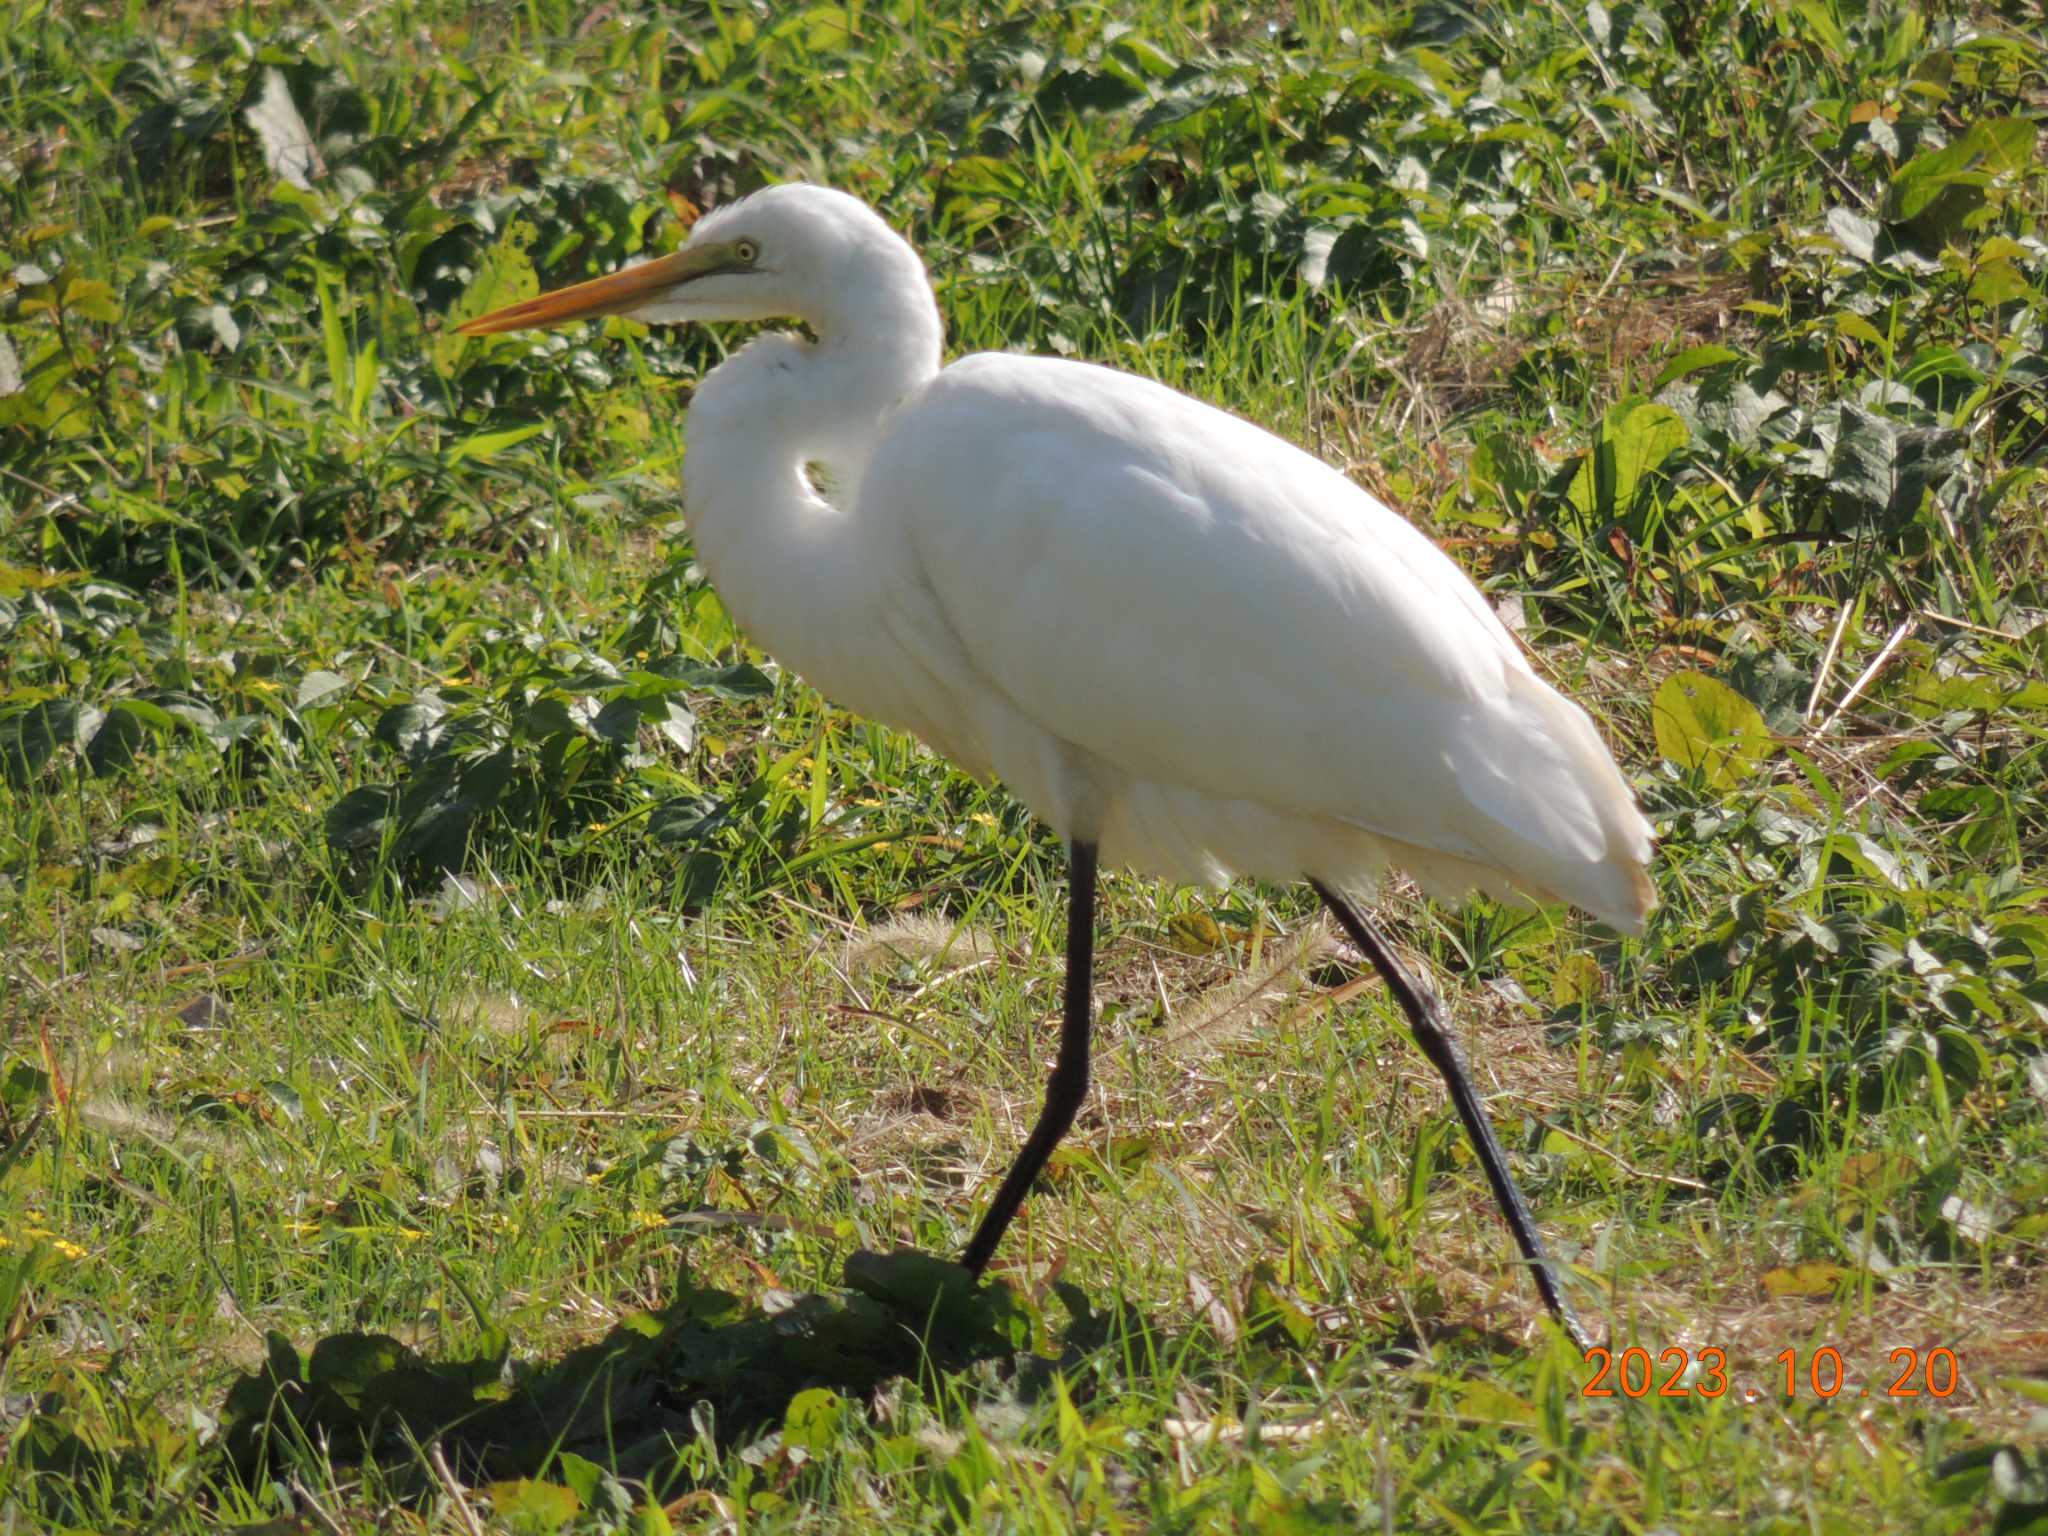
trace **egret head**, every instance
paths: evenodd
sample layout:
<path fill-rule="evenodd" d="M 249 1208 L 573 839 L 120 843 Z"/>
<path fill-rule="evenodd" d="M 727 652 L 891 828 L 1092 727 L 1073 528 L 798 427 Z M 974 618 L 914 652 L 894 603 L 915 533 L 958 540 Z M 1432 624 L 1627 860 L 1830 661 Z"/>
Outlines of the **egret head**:
<path fill-rule="evenodd" d="M 877 293 L 902 292 L 906 283 L 927 307 L 931 294 L 916 253 L 862 202 L 836 190 L 800 183 L 765 188 L 703 217 L 679 250 L 592 280 L 517 303 L 464 323 L 459 329 L 467 335 L 492 334 L 614 314 L 649 323 L 800 318 L 824 335 L 850 314 L 871 306 Z"/>

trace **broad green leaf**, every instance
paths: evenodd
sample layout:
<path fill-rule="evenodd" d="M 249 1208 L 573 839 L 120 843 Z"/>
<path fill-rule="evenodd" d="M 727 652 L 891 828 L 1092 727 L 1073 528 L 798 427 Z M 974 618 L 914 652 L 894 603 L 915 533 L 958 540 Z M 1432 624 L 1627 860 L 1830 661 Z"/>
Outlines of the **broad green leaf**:
<path fill-rule="evenodd" d="M 325 1336 L 316 1343 L 306 1364 L 307 1382 L 330 1387 L 353 1405 L 360 1402 L 363 1394 L 377 1378 L 408 1362 L 413 1354 L 401 1341 L 387 1335 L 352 1332 Z"/>
<path fill-rule="evenodd" d="M 2033 165 L 2039 129 L 2035 121 L 2023 117 L 1982 118 L 1971 127 L 1964 140 L 1986 170 L 1996 175 L 2022 174 Z"/>
<path fill-rule="evenodd" d="M 1511 515 L 1520 516 L 1526 508 L 1529 496 L 1540 486 L 1541 480 L 1533 454 L 1521 439 L 1509 433 L 1490 433 L 1477 444 L 1468 465 L 1468 478 L 1475 492 L 1489 495 L 1500 503 Z"/>
<path fill-rule="evenodd" d="M 539 281 L 528 252 L 535 236 L 533 226 L 522 219 L 511 222 L 503 237 L 481 259 L 474 277 L 444 318 L 443 329 L 433 344 L 434 366 L 443 373 L 459 373 L 465 360 L 479 349 L 514 344 L 500 337 L 472 338 L 459 334 L 457 328 L 464 322 L 510 304 L 535 296 L 539 291 Z"/>
<path fill-rule="evenodd" d="M 1267 1265 L 1262 1263 L 1255 1267 L 1247 1293 L 1244 1310 L 1250 1333 L 1256 1336 L 1306 1349 L 1315 1343 L 1316 1322 L 1294 1297 L 1280 1286 Z"/>
<path fill-rule="evenodd" d="M 837 1443 L 847 1415 L 847 1404 L 839 1394 L 827 1388 L 812 1388 L 800 1392 L 790 1399 L 783 1422 L 783 1441 L 786 1445 L 799 1447 L 815 1455 L 827 1454 Z"/>
<path fill-rule="evenodd" d="M 650 664 L 646 670 L 661 677 L 685 683 L 691 687 L 725 699 L 744 700 L 768 697 L 774 693 L 774 681 L 757 666 L 745 662 L 715 667 L 681 656 L 671 656 Z"/>
<path fill-rule="evenodd" d="M 452 445 L 444 454 L 444 463 L 451 468 L 469 458 L 486 458 L 532 438 L 545 430 L 547 422 L 532 422 L 518 426 L 475 434 Z"/>
<path fill-rule="evenodd" d="M 1711 788 L 1729 789 L 1751 776 L 1775 746 L 1760 711 L 1747 699 L 1720 680 L 1699 672 L 1680 672 L 1668 677 L 1653 698 L 1653 725 L 1660 755 L 1680 766 L 1698 772 Z"/>
<path fill-rule="evenodd" d="M 1608 411 L 1593 451 L 1581 463 L 1569 489 L 1570 500 L 1588 515 L 1618 521 L 1629 514 L 1642 479 L 1690 440 L 1690 429 L 1670 406 L 1646 401 L 1623 401 Z"/>
<path fill-rule="evenodd" d="M 603 1468 L 585 1457 L 565 1452 L 557 1459 L 556 1468 L 563 1482 L 584 1506 L 594 1505 L 599 1496 L 605 1476 Z"/>
<path fill-rule="evenodd" d="M 667 739 L 679 752 L 688 753 L 695 748 L 696 716 L 677 699 L 651 699 L 642 701 L 642 717 Z"/>
<path fill-rule="evenodd" d="M 1688 443 L 1690 434 L 1683 420 L 1667 406 L 1647 402 L 1631 408 L 1608 434 L 1615 448 L 1614 506 L 1624 509 L 1631 505 L 1637 485 L 1643 475 L 1661 465 L 1671 454 Z"/>
<path fill-rule="evenodd" d="M 1877 878 L 1896 890 L 1905 890 L 1908 884 L 1900 860 L 1881 844 L 1864 833 L 1858 832 L 1851 834 L 1837 834 L 1828 843 L 1829 852 L 1842 860 L 1861 874 Z"/>
<path fill-rule="evenodd" d="M 629 697 L 617 697 L 607 702 L 584 722 L 589 730 L 600 739 L 618 745 L 630 747 L 635 743 L 642 720 L 641 700 Z"/>
<path fill-rule="evenodd" d="M 730 822 L 732 808 L 728 802 L 709 795 L 688 795 L 673 798 L 658 805 L 649 816 L 647 826 L 648 836 L 658 843 L 669 845 L 685 845 L 701 841 Z"/>
<path fill-rule="evenodd" d="M 149 732 L 140 715 L 120 702 L 109 708 L 84 750 L 86 764 L 95 776 L 106 777 L 126 767 L 135 758 Z"/>
<path fill-rule="evenodd" d="M 447 706 L 436 693 L 427 692 L 407 703 L 391 706 L 378 717 L 373 733 L 377 739 L 402 752 L 410 753 L 422 746 L 432 744 L 434 728 L 448 712 Z"/>
<path fill-rule="evenodd" d="M 1686 349 L 1670 359 L 1660 371 L 1651 387 L 1651 393 L 1655 394 L 1673 381 L 1705 369 L 1741 360 L 1741 354 L 1726 346 L 1715 343 L 1708 343 Z"/>
<path fill-rule="evenodd" d="M 1895 532 L 1913 520 L 1930 485 L 1960 468 L 1964 435 L 1948 427 L 1908 425 L 1845 402 L 1839 407 L 1837 434 L 1828 465 L 1828 483 L 1844 526 L 1873 525 L 1884 532 Z"/>
<path fill-rule="evenodd" d="M 352 687 L 351 680 L 335 672 L 324 670 L 314 670 L 305 674 L 296 690 L 295 707 L 301 710 L 334 703 Z"/>
<path fill-rule="evenodd" d="M 388 786 L 366 786 L 351 792 L 328 809 L 325 818 L 325 835 L 329 846 L 339 853 L 374 847 L 381 842 L 397 806 L 398 790 Z"/>
<path fill-rule="evenodd" d="M 803 28 L 804 49 L 816 54 L 826 54 L 853 46 L 858 33 L 845 8 L 840 6 L 817 6 L 803 13 L 797 24 Z"/>
<path fill-rule="evenodd" d="M 41 772 L 59 747 L 76 745 L 80 735 L 81 711 L 76 703 L 52 699 L 0 717 L 0 773 L 14 783 L 25 783 Z"/>
<path fill-rule="evenodd" d="M 1951 189 L 1978 189 L 1998 175 L 2019 173 L 2032 161 L 2037 125 L 2023 118 L 1981 119 L 1950 144 L 1916 155 L 1892 175 L 1885 212 L 1890 219 L 1907 224 L 1921 218 Z"/>
<path fill-rule="evenodd" d="M 1849 52 L 1849 45 L 1832 8 L 1820 0 L 1799 0 L 1791 9 L 1805 24 L 1811 35 L 1830 53 L 1838 59 Z"/>

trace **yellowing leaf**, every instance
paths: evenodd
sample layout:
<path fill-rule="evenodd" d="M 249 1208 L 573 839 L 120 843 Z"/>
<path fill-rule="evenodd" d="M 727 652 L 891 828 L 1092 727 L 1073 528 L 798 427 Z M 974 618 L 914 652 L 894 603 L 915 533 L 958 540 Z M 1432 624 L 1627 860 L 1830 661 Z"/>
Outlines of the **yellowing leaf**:
<path fill-rule="evenodd" d="M 1866 1152 L 1845 1159 L 1835 1180 L 1841 1190 L 1888 1190 L 1916 1172 L 1914 1163 L 1902 1153 Z"/>
<path fill-rule="evenodd" d="M 579 1512 L 581 1504 L 573 1491 L 561 1485 L 530 1479 L 517 1479 L 492 1483 L 484 1490 L 490 1499 L 495 1514 L 511 1530 L 525 1536 L 545 1536 L 566 1526 Z"/>
<path fill-rule="evenodd" d="M 1507 1424 L 1532 1425 L 1537 1422 L 1537 1411 L 1533 1405 L 1494 1383 L 1483 1379 L 1475 1379 L 1461 1385 L 1457 1391 L 1457 1413 L 1460 1418 L 1484 1424 Z"/>
<path fill-rule="evenodd" d="M 112 286 L 105 282 L 82 278 L 73 278 L 65 285 L 62 307 L 103 323 L 114 323 L 121 319 L 121 310 Z"/>
<path fill-rule="evenodd" d="M 1884 336 L 1866 319 L 1849 311 L 1841 311 L 1834 316 L 1834 324 L 1837 334 L 1859 342 L 1875 346 L 1888 352 L 1890 347 Z"/>
<path fill-rule="evenodd" d="M 2010 260 L 2000 258 L 1981 262 L 1973 276 L 1968 297 L 1981 303 L 1995 305 L 2026 298 L 2031 294 L 2032 288 L 2027 278 Z"/>
<path fill-rule="evenodd" d="M 1852 1273 L 1839 1265 L 1818 1261 L 1807 1261 L 1795 1265 L 1770 1269 L 1760 1277 L 1764 1292 L 1773 1297 L 1805 1297 L 1834 1295 L 1840 1283 Z"/>
<path fill-rule="evenodd" d="M 1777 749 L 1759 709 L 1731 687 L 1701 672 L 1680 672 L 1666 679 L 1653 698 L 1653 725 L 1660 755 L 1680 766 L 1699 772 L 1710 787 L 1728 789 L 1752 775 L 1764 758 Z"/>
<path fill-rule="evenodd" d="M 1552 975 L 1550 993 L 1552 1002 L 1560 1006 L 1592 1002 L 1597 999 L 1603 987 L 1604 977 L 1598 962 L 1592 956 L 1581 953 L 1568 956 L 1558 964 Z"/>

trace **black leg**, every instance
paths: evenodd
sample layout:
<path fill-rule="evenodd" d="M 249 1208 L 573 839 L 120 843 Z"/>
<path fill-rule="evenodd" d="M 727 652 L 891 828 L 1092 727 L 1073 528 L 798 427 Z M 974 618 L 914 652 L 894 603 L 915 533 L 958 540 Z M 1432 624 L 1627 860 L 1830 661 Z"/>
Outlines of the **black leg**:
<path fill-rule="evenodd" d="M 1310 882 L 1347 935 L 1382 975 L 1408 1018 L 1418 1045 L 1443 1076 L 1453 1103 L 1478 1154 L 1498 1204 L 1534 1276 L 1538 1289 L 1555 1318 L 1582 1351 L 1593 1343 L 1563 1295 L 1549 1255 L 1467 1073 L 1462 1054 L 1434 998 L 1420 989 L 1401 967 L 1389 946 L 1345 898 L 1320 882 Z"/>
<path fill-rule="evenodd" d="M 1054 1149 L 1070 1127 L 1085 1097 L 1089 1071 L 1094 913 L 1098 848 L 1089 842 L 1070 844 L 1070 899 L 1063 1014 L 1059 1053 L 1038 1122 L 1001 1184 L 961 1261 L 978 1278 Z"/>

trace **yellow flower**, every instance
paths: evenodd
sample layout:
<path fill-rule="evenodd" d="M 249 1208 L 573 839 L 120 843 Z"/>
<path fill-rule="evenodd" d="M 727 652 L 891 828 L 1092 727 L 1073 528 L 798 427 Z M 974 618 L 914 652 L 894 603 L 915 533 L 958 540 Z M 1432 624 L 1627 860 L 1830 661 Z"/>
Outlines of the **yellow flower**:
<path fill-rule="evenodd" d="M 80 1245 L 61 1238 L 52 1239 L 51 1246 L 66 1259 L 76 1262 L 87 1257 L 87 1250 Z"/>

